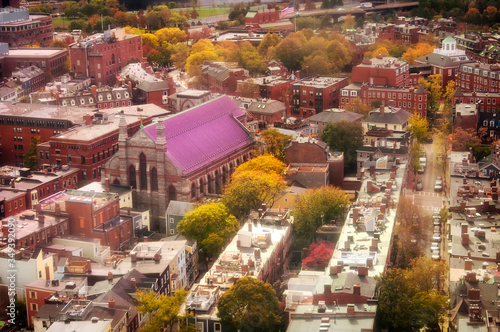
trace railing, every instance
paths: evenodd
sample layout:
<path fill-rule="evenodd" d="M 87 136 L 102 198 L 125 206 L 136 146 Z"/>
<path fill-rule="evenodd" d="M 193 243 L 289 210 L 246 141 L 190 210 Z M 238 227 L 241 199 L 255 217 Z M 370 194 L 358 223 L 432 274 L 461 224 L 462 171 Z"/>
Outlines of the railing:
<path fill-rule="evenodd" d="M 101 246 L 101 251 L 97 254 L 95 258 L 102 261 L 103 260 L 107 257 L 110 256 L 110 247 L 108 246 Z"/>

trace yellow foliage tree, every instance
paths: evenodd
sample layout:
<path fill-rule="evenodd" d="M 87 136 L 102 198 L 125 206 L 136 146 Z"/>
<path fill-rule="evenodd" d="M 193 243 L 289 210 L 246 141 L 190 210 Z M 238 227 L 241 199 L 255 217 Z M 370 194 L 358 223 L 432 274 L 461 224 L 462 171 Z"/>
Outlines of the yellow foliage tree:
<path fill-rule="evenodd" d="M 162 42 L 167 42 L 174 45 L 181 42 L 185 42 L 187 39 L 187 35 L 184 31 L 179 29 L 180 28 L 164 28 L 157 31 L 156 31 L 154 35 L 157 36 L 159 41 Z"/>
<path fill-rule="evenodd" d="M 419 43 L 413 47 L 411 47 L 402 55 L 403 59 L 407 61 L 410 64 L 415 64 L 415 59 L 416 59 L 431 53 L 434 51 L 434 47 L 431 45 L 427 43 Z"/>

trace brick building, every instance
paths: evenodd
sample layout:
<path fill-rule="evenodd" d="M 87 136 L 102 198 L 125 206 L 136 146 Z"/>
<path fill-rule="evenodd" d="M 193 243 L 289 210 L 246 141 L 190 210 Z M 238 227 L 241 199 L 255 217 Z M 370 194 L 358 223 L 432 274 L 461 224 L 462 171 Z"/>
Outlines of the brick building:
<path fill-rule="evenodd" d="M 379 55 L 377 57 L 363 60 L 361 64 L 353 68 L 351 78 L 352 83 L 366 83 L 372 86 L 386 86 L 393 87 L 416 86 L 418 83 L 418 75 L 410 74 L 409 70 L 409 66 L 406 61 L 392 57 L 383 57 Z"/>
<path fill-rule="evenodd" d="M 119 29 L 107 30 L 102 34 L 96 34 L 82 40 L 70 47 L 71 65 L 71 71 L 78 76 L 90 77 L 93 83 L 99 87 L 102 85 L 108 85 L 112 86 L 116 81 L 116 76 L 121 70 L 125 66 L 130 62 L 142 59 L 142 39 L 141 35 L 126 34 L 124 28 Z"/>
<path fill-rule="evenodd" d="M 31 66 L 26 68 L 20 69 L 12 73 L 12 77 L 16 82 L 22 89 L 22 93 L 18 95 L 18 97 L 29 96 L 33 92 L 39 90 L 45 86 L 45 80 L 46 76 L 43 70 L 35 66 Z"/>
<path fill-rule="evenodd" d="M 426 55 L 415 60 L 416 63 L 431 65 L 431 74 L 438 74 L 442 76 L 442 86 L 446 87 L 449 81 L 455 81 L 456 73 L 458 69 L 462 64 L 472 62 L 465 54 L 464 50 L 457 49 L 456 44 L 456 39 L 449 37 L 442 41 L 442 48 L 438 49 L 434 49 L 433 53 Z"/>
<path fill-rule="evenodd" d="M 38 136 L 42 142 L 48 141 L 52 136 L 63 133 L 73 126 L 84 123 L 83 115 L 89 111 L 88 108 L 66 107 L 49 106 L 28 104 L 4 102 L 0 104 L 1 113 L 0 116 L 0 165 L 22 166 L 24 161 L 24 155 L 29 149 L 31 140 Z"/>
<path fill-rule="evenodd" d="M 249 76 L 248 71 L 240 67 L 235 63 L 230 63 L 211 61 L 207 61 L 201 66 L 201 70 L 207 82 L 207 86 L 211 92 L 231 95 L 235 95 L 237 88 L 237 80 L 246 80 Z"/>
<path fill-rule="evenodd" d="M 265 128 L 269 125 L 273 125 L 275 121 L 276 122 L 281 122 L 286 116 L 287 109 L 286 104 L 277 100 L 261 100 L 252 102 L 247 109 L 247 112 L 255 118 L 259 123 L 259 127 Z"/>
<path fill-rule="evenodd" d="M 330 108 L 338 107 L 339 103 L 340 90 L 344 87 L 348 85 L 348 77 L 342 77 L 320 76 L 316 76 L 295 81 L 292 85 L 292 102 L 290 116 L 304 118 L 311 116 Z"/>
<path fill-rule="evenodd" d="M 112 88 L 107 86 L 98 89 L 94 84 L 87 90 L 62 94 L 57 91 L 53 92 L 56 105 L 63 106 L 76 106 L 103 109 L 107 109 L 119 107 L 132 106 L 132 92 L 131 88 L 126 86 L 122 87 L 116 87 Z"/>
<path fill-rule="evenodd" d="M 250 78 L 245 80 L 241 80 L 237 82 L 237 94 L 241 96 L 243 90 L 253 90 L 255 91 L 253 96 L 246 96 L 251 97 L 258 98 L 258 97 L 276 100 L 282 100 L 286 95 L 290 93 L 291 89 L 291 85 L 295 80 L 291 78 L 287 78 L 283 76 L 278 75 L 264 77 Z"/>
<path fill-rule="evenodd" d="M 25 210 L 34 208 L 38 201 L 54 194 L 64 189 L 73 188 L 77 187 L 79 180 L 79 170 L 75 168 L 70 168 L 66 166 L 59 170 L 46 169 L 39 172 L 38 171 L 32 172 L 27 168 L 18 169 L 6 166 L 1 169 L 0 175 L 1 187 L 3 194 L 0 196 L 8 197 L 10 193 L 23 193 L 22 202 L 14 200 L 12 204 L 5 202 L 4 210 L 6 216 L 20 212 Z"/>
<path fill-rule="evenodd" d="M 494 64 L 477 63 L 467 63 L 461 64 L 457 71 L 456 80 L 456 87 L 464 91 L 491 92 L 500 92 L 500 65 Z"/>
<path fill-rule="evenodd" d="M 398 107 L 407 111 L 419 113 L 422 117 L 427 117 L 427 90 L 421 86 L 417 87 L 400 87 L 370 86 L 367 84 L 350 84 L 341 90 L 340 108 L 344 108 L 355 99 L 359 98 L 364 104 L 369 105 L 376 101 L 381 103 L 382 105 Z"/>
<path fill-rule="evenodd" d="M 418 25 L 407 23 L 401 24 L 396 24 L 394 28 L 394 37 L 395 41 L 399 41 L 407 45 L 417 44 L 419 41 L 419 37 L 420 25 Z"/>
<path fill-rule="evenodd" d="M 99 180 L 101 175 L 101 166 L 118 151 L 118 125 L 121 117 L 127 126 L 127 133 L 131 136 L 137 132 L 142 125 L 149 125 L 154 117 L 166 115 L 167 111 L 155 105 L 149 104 L 138 106 L 129 106 L 93 112 L 89 111 L 81 118 L 85 118 L 85 125 L 75 127 L 61 134 L 52 136 L 47 142 L 38 145 L 37 149 L 39 166 L 44 164 L 57 165 L 67 165 L 81 169 L 79 177 L 84 180 Z"/>
<path fill-rule="evenodd" d="M 213 98 L 213 96 L 211 92 L 207 90 L 201 90 L 189 89 L 181 92 L 178 92 L 168 96 L 168 105 L 167 109 L 175 113 L 179 113 L 186 110 L 190 108 L 201 104 Z"/>
<path fill-rule="evenodd" d="M 134 189 L 134 206 L 151 210 L 151 228 L 158 231 L 164 224 L 164 213 L 170 200 L 187 201 L 196 201 L 205 197 L 220 194 L 224 185 L 229 179 L 230 175 L 237 166 L 248 159 L 254 144 L 253 138 L 240 121 L 244 119 L 244 113 L 228 96 L 222 96 L 161 121 L 147 126 L 131 137 L 127 135 L 125 118 L 120 119 L 118 142 L 119 150 L 103 167 L 103 178 L 109 178 L 111 183 L 130 186 Z"/>
<path fill-rule="evenodd" d="M 64 214 L 68 216 L 69 233 L 74 236 L 94 238 L 99 239 L 102 246 L 109 246 L 111 251 L 120 251 L 129 247 L 129 241 L 133 236 L 133 222 L 131 217 L 125 216 L 120 216 L 119 199 L 117 194 L 107 193 L 86 192 L 77 190 L 66 190 L 42 200 L 37 208 L 38 211 L 44 212 L 46 211 L 58 215 Z"/>
<path fill-rule="evenodd" d="M 68 50 L 64 48 L 63 49 L 57 48 L 21 48 L 17 49 L 8 49 L 8 53 L 4 53 L 0 54 L 1 72 L 2 77 L 10 77 L 16 70 L 35 66 L 54 77 L 64 74 L 64 66 L 68 58 Z"/>
<path fill-rule="evenodd" d="M 1 17 L 0 21 L 0 42 L 6 43 L 11 47 L 22 47 L 38 43 L 40 47 L 47 47 L 52 43 L 53 39 L 52 19 L 51 15 L 29 15 L 29 10 L 25 8 L 0 8 L 0 13 Z"/>
<path fill-rule="evenodd" d="M 490 36 L 485 33 L 467 33 L 463 35 L 456 35 L 453 37 L 457 42 L 457 48 L 465 51 L 467 56 L 470 58 L 474 58 L 474 55 L 480 52 L 484 49 L 485 46 L 489 44 L 488 39 Z"/>
<path fill-rule="evenodd" d="M 168 103 L 168 96 L 175 94 L 176 90 L 174 84 L 173 78 L 168 76 L 168 80 L 149 81 L 145 80 L 141 82 L 137 85 L 138 99 L 139 104 L 154 104 L 163 107 L 167 107 Z"/>
<path fill-rule="evenodd" d="M 264 5 L 254 6 L 249 8 L 245 18 L 245 24 L 248 26 L 252 26 L 258 28 L 262 24 L 275 22 L 280 20 L 280 14 L 273 8 L 269 10 L 266 4 Z"/>
<path fill-rule="evenodd" d="M 67 215 L 57 215 L 45 213 L 36 213 L 31 210 L 27 210 L 2 220 L 3 239 L 7 239 L 9 231 L 8 224 L 8 219 L 15 219 L 14 224 L 16 225 L 15 240 L 15 249 L 35 250 L 38 244 L 51 243 L 53 237 L 69 233 L 69 223 Z"/>
<path fill-rule="evenodd" d="M 453 105 L 455 106 L 462 103 L 469 104 L 476 104 L 478 112 L 495 113 L 500 105 L 500 93 L 498 92 L 491 93 L 485 92 L 467 91 L 469 92 L 464 91 L 463 92 L 461 88 L 457 88 L 453 97 Z"/>

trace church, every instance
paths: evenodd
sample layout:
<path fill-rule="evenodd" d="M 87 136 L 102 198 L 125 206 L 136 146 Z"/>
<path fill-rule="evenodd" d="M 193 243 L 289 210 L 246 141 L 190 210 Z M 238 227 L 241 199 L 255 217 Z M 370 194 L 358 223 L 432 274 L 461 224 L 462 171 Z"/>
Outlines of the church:
<path fill-rule="evenodd" d="M 151 217 L 151 230 L 165 233 L 165 212 L 170 200 L 193 202 L 221 194 L 223 187 L 229 180 L 231 174 L 238 165 L 248 160 L 254 145 L 254 135 L 247 130 L 244 123 L 246 115 L 228 96 L 221 96 L 217 98 L 162 120 L 153 123 L 139 130 L 132 137 L 128 137 L 125 119 L 120 119 L 118 140 L 119 150 L 103 167 L 102 181 L 109 179 L 112 184 L 130 186 L 133 190 L 134 207 L 140 209 L 149 209 Z"/>

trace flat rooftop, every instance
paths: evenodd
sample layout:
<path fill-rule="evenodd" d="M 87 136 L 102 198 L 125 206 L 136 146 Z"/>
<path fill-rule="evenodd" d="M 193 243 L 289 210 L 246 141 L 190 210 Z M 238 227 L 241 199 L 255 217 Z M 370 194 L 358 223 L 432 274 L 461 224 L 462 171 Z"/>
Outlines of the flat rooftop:
<path fill-rule="evenodd" d="M 20 57 L 43 58 L 52 56 L 63 53 L 67 53 L 67 49 L 63 48 L 20 48 L 18 49 L 9 49 L 9 53 L 8 56 Z"/>
<path fill-rule="evenodd" d="M 75 124 L 83 124 L 84 122 L 83 116 L 89 112 L 89 108 L 79 107 L 65 107 L 54 105 L 26 104 L 22 103 L 2 102 L 0 104 L 0 116 L 6 117 L 7 116 L 11 116 L 27 118 L 52 119 L 59 120 L 68 120 Z"/>
<path fill-rule="evenodd" d="M 317 76 L 315 77 L 302 79 L 302 80 L 295 81 L 295 82 L 291 84 L 294 86 L 308 86 L 320 88 L 324 88 L 343 81 L 348 79 L 345 77 L 321 76 Z"/>
<path fill-rule="evenodd" d="M 117 198 L 117 194 L 111 193 L 104 193 L 92 192 L 77 190 L 64 190 L 45 199 L 39 202 L 43 211 L 55 211 L 55 205 L 59 204 L 61 211 L 66 212 L 66 202 L 74 202 L 91 205 L 97 210 L 108 204 L 113 200 Z"/>
<path fill-rule="evenodd" d="M 7 226 L 9 218 L 15 218 L 16 229 L 15 236 L 16 240 L 18 240 L 27 237 L 28 235 L 38 233 L 44 229 L 48 229 L 54 226 L 58 225 L 63 221 L 67 219 L 67 216 L 57 216 L 49 214 L 43 214 L 43 222 L 39 222 L 40 216 L 31 210 L 27 210 L 14 216 L 9 217 L 2 220 L 2 224 Z"/>

